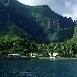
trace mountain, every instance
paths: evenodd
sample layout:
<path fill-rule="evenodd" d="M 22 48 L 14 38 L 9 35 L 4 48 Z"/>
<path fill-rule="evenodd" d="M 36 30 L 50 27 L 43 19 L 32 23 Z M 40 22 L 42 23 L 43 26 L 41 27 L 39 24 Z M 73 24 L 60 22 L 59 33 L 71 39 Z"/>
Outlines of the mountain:
<path fill-rule="evenodd" d="M 40 43 L 44 43 L 57 42 L 62 42 L 67 40 L 73 37 L 74 29 L 74 25 L 75 25 L 72 19 L 70 18 L 64 17 L 56 13 L 50 9 L 48 5 L 31 6 L 25 5 L 21 3 L 16 0 L 0 0 L 0 35 L 3 35 L 8 34 L 12 36 L 16 35 L 22 37 L 27 38 L 31 40 L 33 40 Z"/>
<path fill-rule="evenodd" d="M 73 28 L 75 25 L 73 21 L 69 16 L 69 18 L 65 17 L 62 16 L 56 13 L 50 9 L 48 5 L 44 5 L 40 6 L 32 6 L 34 7 L 27 6 L 27 10 L 28 8 L 30 13 L 36 20 L 36 23 L 37 21 L 42 28 L 43 26 L 44 32 L 48 35 L 46 36 L 50 39 L 49 40 L 53 42 L 54 40 L 54 42 L 58 42 L 67 41 L 65 40 L 72 38 L 70 37 L 74 37 L 73 36 L 74 31 Z"/>

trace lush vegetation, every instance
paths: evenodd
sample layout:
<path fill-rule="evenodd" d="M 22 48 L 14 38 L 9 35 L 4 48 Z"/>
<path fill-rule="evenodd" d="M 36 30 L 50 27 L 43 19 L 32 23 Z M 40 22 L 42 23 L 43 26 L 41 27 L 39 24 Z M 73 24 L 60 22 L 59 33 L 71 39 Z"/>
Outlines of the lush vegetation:
<path fill-rule="evenodd" d="M 75 39 L 72 39 L 68 41 L 61 43 L 57 43 L 43 44 L 39 44 L 29 40 L 26 38 L 26 39 L 15 36 L 12 37 L 8 35 L 5 35 L 1 37 L 0 40 L 0 54 L 2 55 L 13 54 L 11 53 L 15 54 L 16 54 L 16 53 L 21 55 L 25 55 L 25 56 L 30 54 L 31 53 L 37 53 L 39 55 L 40 54 L 45 57 L 49 57 L 49 53 L 53 54 L 54 53 L 58 53 L 60 57 L 71 57 L 69 58 L 73 57 L 77 57 L 77 43 Z"/>
<path fill-rule="evenodd" d="M 72 31 L 74 31 L 73 28 L 75 25 L 72 19 L 71 18 L 63 17 L 57 14 L 53 11 L 52 12 L 51 7 L 50 9 L 48 5 L 42 5 L 40 6 L 34 6 L 32 7 L 28 6 L 27 9 L 29 9 L 31 15 L 35 18 L 37 23 L 39 23 L 39 24 L 43 29 L 44 31 L 47 35 L 48 39 L 52 42 L 55 42 L 53 41 L 58 42 L 62 42 L 67 40 L 71 38 L 72 37 L 74 32 Z"/>
<path fill-rule="evenodd" d="M 3 55 L 7 54 L 5 55 L 13 53 L 18 53 L 22 55 L 26 55 L 26 53 L 30 53 L 31 52 L 36 51 L 37 47 L 35 46 L 37 46 L 34 42 L 30 41 L 27 39 L 21 38 L 16 36 L 12 36 L 14 37 L 7 35 L 5 35 L 1 37 L 0 40 L 0 54 Z"/>
<path fill-rule="evenodd" d="M 60 57 L 77 57 L 77 46 L 76 39 L 71 39 L 72 37 L 77 35 L 77 31 L 74 32 L 74 28 L 75 24 L 71 18 L 63 17 L 57 14 L 50 9 L 49 6 L 45 5 L 39 6 L 30 6 L 24 5 L 20 3 L 16 0 L 0 0 L 0 55 L 5 55 L 13 53 L 19 53 L 21 55 L 29 55 L 31 53 L 37 53 L 39 55 L 43 55 L 41 56 L 48 57 L 50 52 L 52 55 L 55 51 L 56 52 L 58 53 Z"/>

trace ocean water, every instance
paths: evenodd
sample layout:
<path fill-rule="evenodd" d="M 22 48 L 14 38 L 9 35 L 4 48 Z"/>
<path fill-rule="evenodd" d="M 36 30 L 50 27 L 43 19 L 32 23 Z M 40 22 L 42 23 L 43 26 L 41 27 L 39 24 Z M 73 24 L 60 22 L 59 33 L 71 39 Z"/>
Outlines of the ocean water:
<path fill-rule="evenodd" d="M 19 59 L 21 60 L 0 60 L 0 77 L 77 77 L 77 60 L 73 60 L 69 59 L 64 60 L 58 59 L 60 60 L 47 60 L 43 59 L 39 60 L 41 59 L 35 59 L 25 60 Z"/>

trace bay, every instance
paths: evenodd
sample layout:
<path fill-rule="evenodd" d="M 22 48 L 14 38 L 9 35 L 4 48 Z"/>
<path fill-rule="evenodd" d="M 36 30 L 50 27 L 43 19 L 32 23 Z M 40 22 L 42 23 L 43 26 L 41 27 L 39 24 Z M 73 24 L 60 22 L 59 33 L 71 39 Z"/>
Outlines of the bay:
<path fill-rule="evenodd" d="M 77 77 L 77 60 L 75 59 L 56 59 L 58 60 L 54 59 L 56 60 L 43 59 L 39 60 L 41 59 L 35 59 L 25 60 L 19 59 L 21 60 L 0 60 L 0 77 Z"/>

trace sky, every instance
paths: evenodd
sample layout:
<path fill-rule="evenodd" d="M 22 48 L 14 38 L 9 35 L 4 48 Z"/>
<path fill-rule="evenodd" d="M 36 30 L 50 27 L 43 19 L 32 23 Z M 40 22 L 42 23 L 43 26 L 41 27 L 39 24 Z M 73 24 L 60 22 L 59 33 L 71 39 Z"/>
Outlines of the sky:
<path fill-rule="evenodd" d="M 52 10 L 59 14 L 60 15 L 65 16 L 69 18 L 70 16 L 73 20 L 77 20 L 77 0 L 17 0 L 26 5 L 36 6 L 34 5 L 49 5 L 49 6 L 51 9 Z"/>

